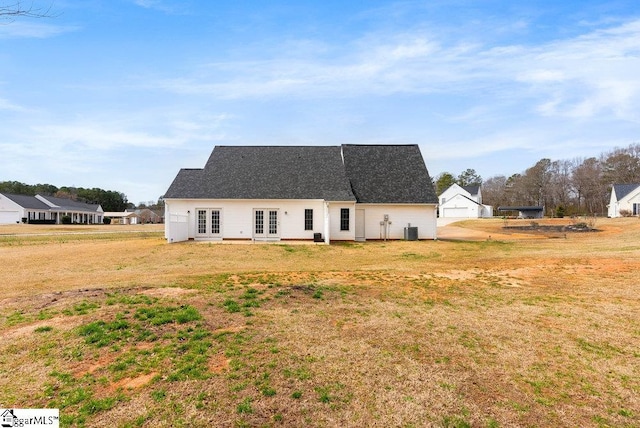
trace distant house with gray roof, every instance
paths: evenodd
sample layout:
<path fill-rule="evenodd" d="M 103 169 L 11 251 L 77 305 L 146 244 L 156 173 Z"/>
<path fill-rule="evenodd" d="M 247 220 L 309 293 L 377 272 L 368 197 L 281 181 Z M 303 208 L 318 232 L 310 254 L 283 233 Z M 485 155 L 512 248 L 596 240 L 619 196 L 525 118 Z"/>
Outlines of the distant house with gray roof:
<path fill-rule="evenodd" d="M 640 215 L 640 184 L 614 184 L 611 190 L 610 201 L 608 207 L 608 217 L 614 218 L 623 216 L 621 212 L 624 214 L 626 212 L 630 215 L 636 216 Z"/>
<path fill-rule="evenodd" d="M 71 223 L 84 224 L 102 224 L 104 212 L 100 204 L 89 204 L 69 199 L 38 195 L 33 196 L 4 193 L 0 193 L 0 224 L 13 224 L 22 222 L 29 223 L 42 223 L 61 224 L 63 217 L 69 217 Z"/>
<path fill-rule="evenodd" d="M 339 240 L 403 239 L 406 227 L 417 228 L 418 239 L 435 239 L 437 198 L 418 145 L 343 145 L 334 146 L 216 146 L 202 169 L 181 169 L 165 194 L 165 236 L 170 243 L 188 240 L 312 240 L 326 242 Z"/>

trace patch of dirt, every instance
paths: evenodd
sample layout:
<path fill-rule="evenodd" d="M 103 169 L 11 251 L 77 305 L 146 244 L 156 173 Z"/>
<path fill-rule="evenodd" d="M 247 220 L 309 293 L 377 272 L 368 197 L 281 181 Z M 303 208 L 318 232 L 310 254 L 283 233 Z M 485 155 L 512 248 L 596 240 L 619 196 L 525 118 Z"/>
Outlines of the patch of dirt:
<path fill-rule="evenodd" d="M 153 288 L 145 290 L 140 293 L 151 297 L 164 298 L 168 297 L 173 298 L 179 297 L 190 294 L 194 293 L 198 290 L 191 289 L 187 289 L 178 287 L 164 287 L 162 288 Z"/>
<path fill-rule="evenodd" d="M 110 389 L 114 390 L 114 391 L 121 388 L 126 390 L 129 389 L 137 389 L 147 385 L 152 381 L 154 377 L 159 374 L 156 372 L 150 372 L 152 373 L 145 374 L 132 378 L 127 377 L 115 382 L 110 385 Z"/>
<path fill-rule="evenodd" d="M 71 299 L 75 299 L 104 296 L 107 291 L 105 288 L 89 288 L 60 292 L 35 294 L 24 297 L 19 297 L 7 298 L 0 300 L 0 307 L 8 307 L 12 305 L 18 305 L 23 306 L 27 304 L 33 309 L 39 310 L 56 306 L 68 304 Z M 125 288 L 121 288 L 122 291 L 128 290 Z"/>
<path fill-rule="evenodd" d="M 236 333 L 242 331 L 247 327 L 244 326 L 234 326 L 230 327 L 220 328 L 213 331 L 214 336 L 215 335 L 223 334 Z"/>
<path fill-rule="evenodd" d="M 67 330 L 78 324 L 78 322 L 69 317 L 56 317 L 44 320 L 4 330 L 0 336 L 3 339 L 15 339 L 32 334 L 37 328 L 49 326 L 58 329 Z"/>
<path fill-rule="evenodd" d="M 540 235 L 533 234 L 515 233 L 500 228 L 496 228 L 493 230 L 481 230 L 471 229 L 460 225 L 453 224 L 437 228 L 437 238 L 440 240 L 458 240 L 473 241 L 498 240 L 503 241 L 519 239 L 539 239 Z"/>
<path fill-rule="evenodd" d="M 97 371 L 105 367 L 109 364 L 115 359 L 115 355 L 104 354 L 96 361 L 88 363 L 90 364 L 82 363 L 77 367 L 73 371 L 76 378 L 80 378 L 87 374 L 92 374 Z"/>
<path fill-rule="evenodd" d="M 587 232 L 599 232 L 599 230 L 594 228 L 586 227 L 582 227 L 575 225 L 571 224 L 569 225 L 539 225 L 517 226 L 507 226 L 503 227 L 504 230 L 521 231 L 546 232 L 574 232 L 578 233 Z"/>
<path fill-rule="evenodd" d="M 468 280 L 475 279 L 481 271 L 476 269 L 469 270 L 452 270 L 445 273 L 437 273 L 433 276 L 444 278 L 455 280 Z"/>
<path fill-rule="evenodd" d="M 225 371 L 229 368 L 230 359 L 224 356 L 224 354 L 216 354 L 210 358 L 209 365 L 209 370 L 213 373 L 219 374 Z"/>

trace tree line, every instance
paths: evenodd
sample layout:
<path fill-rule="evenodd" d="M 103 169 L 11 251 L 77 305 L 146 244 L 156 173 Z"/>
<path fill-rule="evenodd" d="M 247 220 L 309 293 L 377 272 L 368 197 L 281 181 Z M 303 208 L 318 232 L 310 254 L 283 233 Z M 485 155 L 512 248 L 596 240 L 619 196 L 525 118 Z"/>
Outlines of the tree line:
<path fill-rule="evenodd" d="M 517 173 L 507 177 L 499 174 L 484 181 L 473 169 L 468 169 L 455 178 L 450 172 L 441 173 L 433 182 L 439 195 L 454 182 L 462 186 L 482 185 L 483 204 L 495 206 L 543 206 L 547 216 L 580 215 L 584 214 L 595 215 L 606 215 L 612 184 L 631 184 L 640 183 L 640 144 L 632 144 L 624 148 L 616 148 L 597 157 L 579 158 L 568 160 L 554 160 L 543 158 L 521 173 Z"/>
<path fill-rule="evenodd" d="M 135 208 L 134 204 L 128 202 L 126 195 L 120 192 L 105 190 L 99 188 L 65 187 L 59 187 L 49 184 L 41 184 L 31 185 L 15 181 L 5 181 L 0 183 L 0 193 L 5 193 L 34 196 L 37 194 L 62 198 L 92 204 L 97 204 L 101 205 L 102 209 L 107 212 L 118 212 L 127 209 Z"/>

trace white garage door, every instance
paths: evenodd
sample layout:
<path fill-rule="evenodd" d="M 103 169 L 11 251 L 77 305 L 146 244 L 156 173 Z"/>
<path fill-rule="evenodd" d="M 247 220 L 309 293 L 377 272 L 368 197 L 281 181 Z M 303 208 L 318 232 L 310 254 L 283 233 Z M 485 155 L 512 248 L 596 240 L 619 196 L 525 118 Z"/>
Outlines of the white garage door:
<path fill-rule="evenodd" d="M 0 224 L 13 224 L 19 221 L 20 220 L 18 211 L 0 211 Z"/>
<path fill-rule="evenodd" d="M 445 218 L 467 218 L 468 216 L 468 212 L 467 208 L 463 207 L 461 208 L 444 208 L 443 210 L 442 217 Z"/>

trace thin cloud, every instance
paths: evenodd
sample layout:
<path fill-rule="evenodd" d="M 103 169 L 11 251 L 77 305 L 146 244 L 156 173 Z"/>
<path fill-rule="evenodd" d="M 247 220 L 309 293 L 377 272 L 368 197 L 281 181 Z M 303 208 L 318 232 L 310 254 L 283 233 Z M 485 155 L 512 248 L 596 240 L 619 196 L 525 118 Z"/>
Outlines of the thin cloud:
<path fill-rule="evenodd" d="M 534 46 L 508 45 L 489 46 L 469 41 L 447 44 L 428 33 L 406 33 L 390 37 L 384 35 L 370 36 L 354 41 L 347 52 L 336 46 L 335 51 L 341 54 L 332 58 L 326 54 L 316 59 L 311 55 L 302 55 L 298 58 L 282 57 L 263 60 L 213 63 L 202 68 L 197 76 L 161 80 L 158 84 L 162 89 L 183 94 L 206 94 L 222 99 L 235 99 L 269 97 L 296 97 L 303 98 L 326 97 L 354 97 L 370 95 L 450 93 L 454 94 L 475 93 L 490 90 L 492 97 L 519 98 L 533 102 L 532 113 L 580 118 L 588 118 L 606 111 L 623 119 L 632 119 L 640 101 L 640 75 L 636 74 L 640 66 L 640 19 L 605 29 L 598 29 L 581 36 Z"/>
<path fill-rule="evenodd" d="M 165 13 L 173 15 L 180 14 L 186 14 L 189 8 L 185 6 L 185 2 L 183 1 L 178 4 L 172 2 L 160 0 L 135 0 L 132 2 L 136 5 L 146 9 L 155 10 Z"/>
<path fill-rule="evenodd" d="M 223 137 L 223 133 L 220 129 L 222 125 L 229 117 L 225 115 L 199 115 L 195 114 L 190 117 L 185 117 L 181 114 L 174 115 L 170 113 L 164 115 L 163 126 L 159 128 L 153 122 L 162 116 L 156 112 L 148 116 L 140 116 L 104 121 L 97 119 L 89 119 L 61 124 L 40 125 L 31 127 L 29 131 L 32 135 L 30 139 L 36 144 L 48 142 L 48 146 L 53 145 L 60 149 L 70 146 L 77 147 L 103 152 L 127 148 L 176 148 L 195 140 L 199 141 L 206 140 L 216 141 Z"/>
<path fill-rule="evenodd" d="M 0 25 L 0 39 L 29 38 L 33 38 L 44 39 L 58 36 L 62 34 L 78 31 L 82 28 L 81 27 L 68 25 L 64 26 L 30 22 L 14 22 L 9 25 Z"/>
<path fill-rule="evenodd" d="M 640 105 L 640 76 L 637 72 L 640 66 L 640 21 L 633 21 L 610 29 L 598 30 L 586 35 L 570 40 L 553 43 L 539 48 L 520 58 L 520 70 L 516 80 L 535 89 L 541 100 L 538 106 L 538 111 L 545 115 L 554 115 L 580 119 L 587 119 L 605 113 L 611 114 L 623 120 L 638 120 L 637 110 Z"/>
<path fill-rule="evenodd" d="M 15 112 L 21 112 L 21 113 L 30 111 L 30 110 L 24 107 L 13 103 L 8 100 L 1 98 L 0 99 L 0 110 L 10 111 Z"/>

